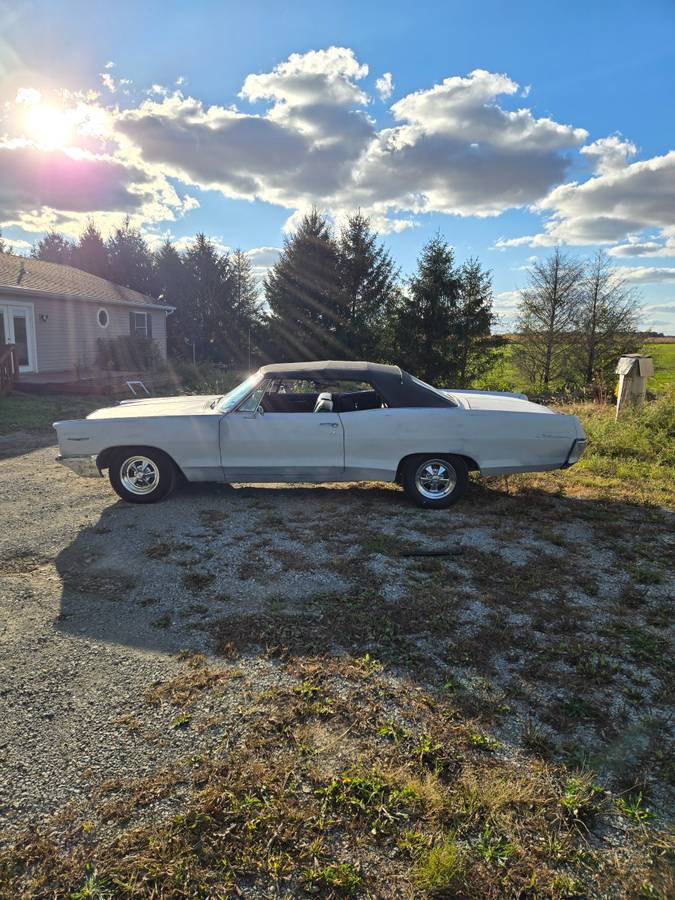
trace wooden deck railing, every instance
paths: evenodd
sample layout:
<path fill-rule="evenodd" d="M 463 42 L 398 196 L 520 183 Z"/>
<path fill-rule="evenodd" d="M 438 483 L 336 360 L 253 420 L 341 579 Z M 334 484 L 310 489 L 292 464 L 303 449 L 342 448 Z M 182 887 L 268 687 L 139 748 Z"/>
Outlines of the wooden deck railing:
<path fill-rule="evenodd" d="M 4 395 L 10 393 L 18 376 L 18 367 L 16 357 L 15 345 L 11 344 L 0 344 L 0 395 Z"/>

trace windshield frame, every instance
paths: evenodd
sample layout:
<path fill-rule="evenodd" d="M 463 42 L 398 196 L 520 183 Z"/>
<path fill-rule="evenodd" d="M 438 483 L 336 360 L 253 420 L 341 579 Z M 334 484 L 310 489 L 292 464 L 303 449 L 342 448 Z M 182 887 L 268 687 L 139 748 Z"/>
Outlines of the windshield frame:
<path fill-rule="evenodd" d="M 222 413 L 228 413 L 237 409 L 256 389 L 260 384 L 263 379 L 263 375 L 258 371 L 250 376 L 232 389 L 218 401 L 217 406 L 218 411 Z"/>

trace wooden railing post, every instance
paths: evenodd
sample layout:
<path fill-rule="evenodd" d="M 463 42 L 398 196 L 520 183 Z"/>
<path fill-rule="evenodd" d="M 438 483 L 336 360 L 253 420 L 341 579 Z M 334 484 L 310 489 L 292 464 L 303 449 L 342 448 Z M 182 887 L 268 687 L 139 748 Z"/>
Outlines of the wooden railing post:
<path fill-rule="evenodd" d="M 12 344 L 0 345 L 0 395 L 9 394 L 12 390 L 15 382 L 18 377 L 18 369 L 15 345 Z"/>

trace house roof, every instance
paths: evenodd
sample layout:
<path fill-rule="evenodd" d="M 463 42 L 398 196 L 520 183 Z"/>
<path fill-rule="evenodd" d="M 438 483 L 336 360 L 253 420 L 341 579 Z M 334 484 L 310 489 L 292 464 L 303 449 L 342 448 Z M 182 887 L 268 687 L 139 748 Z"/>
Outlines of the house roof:
<path fill-rule="evenodd" d="M 0 293 L 15 295 L 35 295 L 43 298 L 74 299 L 101 303 L 140 306 L 151 306 L 163 309 L 172 309 L 155 301 L 152 297 L 70 266 L 38 260 L 21 256 L 0 253 Z"/>

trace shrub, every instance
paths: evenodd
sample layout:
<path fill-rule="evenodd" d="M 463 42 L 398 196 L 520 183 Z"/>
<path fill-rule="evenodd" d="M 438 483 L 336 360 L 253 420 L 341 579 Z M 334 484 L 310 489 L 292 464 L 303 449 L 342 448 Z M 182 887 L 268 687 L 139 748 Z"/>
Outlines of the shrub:
<path fill-rule="evenodd" d="M 104 369 L 119 371 L 140 371 L 157 370 L 165 364 L 156 344 L 151 338 L 131 335 L 120 335 L 114 338 L 98 338 L 98 363 Z"/>
<path fill-rule="evenodd" d="M 584 408 L 570 410 L 579 414 L 589 439 L 589 444 L 595 454 L 613 459 L 634 459 L 666 466 L 675 465 L 675 391 L 670 390 L 654 401 L 645 403 L 640 409 L 626 411 L 617 422 L 613 408 L 607 408 L 605 414 L 586 415 Z"/>
<path fill-rule="evenodd" d="M 214 393 L 225 394 L 245 378 L 246 374 L 229 371 L 213 363 L 205 362 L 195 364 L 181 359 L 170 359 L 169 364 L 172 373 L 188 393 L 202 393 L 207 394 Z"/>

